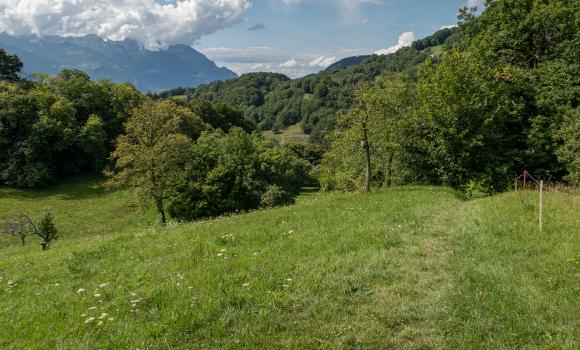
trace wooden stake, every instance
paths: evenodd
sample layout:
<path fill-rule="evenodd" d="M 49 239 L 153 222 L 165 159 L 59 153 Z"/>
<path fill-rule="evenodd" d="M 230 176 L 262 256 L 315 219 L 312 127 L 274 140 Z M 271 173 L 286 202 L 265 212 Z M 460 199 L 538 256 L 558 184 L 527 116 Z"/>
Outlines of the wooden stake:
<path fill-rule="evenodd" d="M 543 230 L 543 217 L 542 219 L 543 211 L 543 186 L 544 184 L 542 179 L 540 182 L 540 190 L 539 209 L 539 229 L 541 233 Z"/>

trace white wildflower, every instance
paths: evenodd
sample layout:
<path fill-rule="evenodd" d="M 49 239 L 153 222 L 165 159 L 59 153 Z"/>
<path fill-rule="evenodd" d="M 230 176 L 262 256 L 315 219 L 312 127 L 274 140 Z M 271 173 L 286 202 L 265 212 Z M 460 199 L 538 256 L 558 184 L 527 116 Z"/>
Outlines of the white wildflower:
<path fill-rule="evenodd" d="M 83 288 L 79 288 L 77 291 L 78 294 L 84 293 L 86 290 Z"/>
<path fill-rule="evenodd" d="M 85 324 L 88 323 L 89 323 L 95 320 L 95 317 L 89 317 L 89 318 L 85 320 Z"/>
<path fill-rule="evenodd" d="M 98 294 L 94 294 L 94 297 L 99 298 L 101 297 L 101 294 L 97 293 Z"/>
<path fill-rule="evenodd" d="M 109 283 L 103 283 L 99 285 L 99 288 L 103 288 L 109 285 L 107 284 Z"/>
<path fill-rule="evenodd" d="M 103 320 L 99 321 L 97 325 L 99 326 L 103 325 L 103 321 L 101 321 Z"/>
<path fill-rule="evenodd" d="M 244 282 L 243 287 L 247 287 L 251 284 L 249 283 L 245 283 Z"/>
<path fill-rule="evenodd" d="M 93 307 L 89 307 L 88 310 L 93 310 L 97 309 L 97 306 L 91 306 Z"/>

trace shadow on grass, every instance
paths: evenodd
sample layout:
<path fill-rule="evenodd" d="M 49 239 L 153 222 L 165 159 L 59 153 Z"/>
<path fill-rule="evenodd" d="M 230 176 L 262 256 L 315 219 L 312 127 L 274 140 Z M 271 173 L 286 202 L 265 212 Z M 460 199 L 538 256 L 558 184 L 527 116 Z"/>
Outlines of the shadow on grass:
<path fill-rule="evenodd" d="M 63 200 L 95 199 L 106 195 L 106 192 L 102 185 L 105 180 L 103 176 L 96 174 L 86 174 L 67 178 L 59 179 L 56 183 L 43 188 L 28 188 L 6 187 L 0 187 L 0 197 L 12 199 L 37 199 L 51 197 L 57 197 Z"/>

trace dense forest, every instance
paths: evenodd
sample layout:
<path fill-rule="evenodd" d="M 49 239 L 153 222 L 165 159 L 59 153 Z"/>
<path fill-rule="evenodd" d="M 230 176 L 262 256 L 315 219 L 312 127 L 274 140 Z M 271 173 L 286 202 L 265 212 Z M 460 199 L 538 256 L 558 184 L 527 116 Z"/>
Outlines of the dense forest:
<path fill-rule="evenodd" d="M 66 176 L 88 172 L 107 172 L 110 186 L 129 187 L 155 203 L 165 223 L 165 212 L 184 220 L 291 202 L 303 185 L 321 185 L 322 189 L 370 190 L 371 186 L 413 183 L 444 184 L 463 189 L 470 195 L 483 195 L 511 187 L 515 175 L 526 169 L 547 180 L 580 184 L 579 46 L 580 3 L 562 0 L 487 0 L 486 9 L 478 17 L 476 9 L 461 8 L 457 29 L 444 29 L 390 55 L 353 60 L 316 74 L 293 80 L 276 73 L 254 73 L 192 89 L 180 88 L 157 95 L 144 95 L 128 84 L 115 84 L 105 80 L 93 83 L 83 71 L 64 70 L 55 76 L 37 75 L 33 81 L 20 79 L 21 63 L 17 57 L 0 50 L 0 184 L 24 187 L 44 186 Z M 279 129 L 299 122 L 315 146 L 283 145 L 265 141 L 258 131 Z M 322 157 L 320 145 L 326 152 Z"/>

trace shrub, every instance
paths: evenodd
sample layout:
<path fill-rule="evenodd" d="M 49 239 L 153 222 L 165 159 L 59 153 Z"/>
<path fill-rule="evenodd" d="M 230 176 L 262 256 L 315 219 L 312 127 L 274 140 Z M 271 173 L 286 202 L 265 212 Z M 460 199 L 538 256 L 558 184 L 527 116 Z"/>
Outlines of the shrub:
<path fill-rule="evenodd" d="M 295 200 L 293 195 L 283 190 L 280 186 L 274 185 L 269 185 L 261 197 L 261 207 L 268 208 L 273 208 L 290 204 L 294 204 Z"/>
<path fill-rule="evenodd" d="M 490 175 L 481 175 L 477 177 L 468 181 L 464 188 L 464 192 L 467 197 L 473 199 L 486 197 L 493 194 L 494 190 L 492 186 L 492 181 Z"/>

